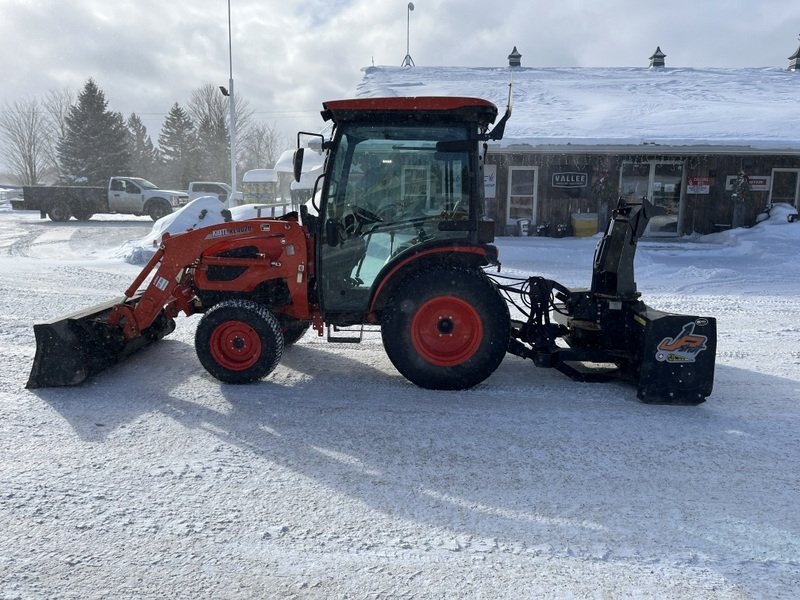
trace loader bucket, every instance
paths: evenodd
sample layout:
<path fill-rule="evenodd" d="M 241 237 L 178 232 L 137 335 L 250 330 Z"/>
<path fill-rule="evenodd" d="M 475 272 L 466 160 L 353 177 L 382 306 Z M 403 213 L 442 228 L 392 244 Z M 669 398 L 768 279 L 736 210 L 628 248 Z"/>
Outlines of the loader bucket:
<path fill-rule="evenodd" d="M 31 372 L 26 387 L 30 389 L 44 387 L 72 386 L 79 384 L 87 378 L 123 360 L 138 350 L 171 333 L 175 327 L 174 320 L 161 314 L 149 328 L 133 339 L 126 339 L 120 327 L 109 325 L 107 318 L 112 308 L 123 301 L 116 300 L 101 304 L 50 322 L 34 325 L 36 352 Z"/>

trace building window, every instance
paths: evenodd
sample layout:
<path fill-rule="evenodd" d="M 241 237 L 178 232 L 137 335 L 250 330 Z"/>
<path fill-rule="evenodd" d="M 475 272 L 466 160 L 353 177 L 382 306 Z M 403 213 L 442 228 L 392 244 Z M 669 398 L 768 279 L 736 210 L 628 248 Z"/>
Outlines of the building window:
<path fill-rule="evenodd" d="M 770 195 L 769 204 L 780 203 L 786 203 L 794 206 L 800 208 L 800 169 L 774 168 L 772 172 Z"/>
<path fill-rule="evenodd" d="M 621 168 L 620 181 L 620 191 L 626 199 L 636 200 L 646 197 L 657 208 L 657 213 L 651 217 L 645 235 L 656 236 L 676 236 L 680 234 L 680 213 L 682 205 L 684 168 L 681 161 L 646 161 L 642 162 L 624 162 Z"/>
<path fill-rule="evenodd" d="M 507 210 L 507 224 L 512 225 L 521 219 L 528 219 L 532 224 L 536 222 L 537 194 L 538 167 L 509 167 L 509 178 Z"/>

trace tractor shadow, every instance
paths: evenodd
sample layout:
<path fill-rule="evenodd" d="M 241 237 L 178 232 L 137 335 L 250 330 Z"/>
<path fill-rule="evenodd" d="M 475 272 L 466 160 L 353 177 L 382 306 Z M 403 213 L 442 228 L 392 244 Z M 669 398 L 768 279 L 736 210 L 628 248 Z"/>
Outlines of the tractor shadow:
<path fill-rule="evenodd" d="M 800 515 L 788 487 L 800 455 L 796 432 L 800 423 L 799 382 L 718 365 L 715 393 L 698 407 L 643 405 L 636 400 L 634 388 L 620 383 L 590 384 L 573 382 L 554 371 L 537 369 L 528 361 L 509 356 L 490 379 L 470 391 L 436 392 L 414 387 L 393 370 L 379 343 L 360 347 L 354 358 L 325 344 L 301 343 L 287 350 L 280 367 L 263 382 L 245 387 L 220 384 L 201 371 L 189 343 L 166 340 L 153 348 L 145 378 L 136 358 L 100 377 L 89 389 L 43 390 L 36 393 L 64 417 L 83 440 L 102 441 L 111 431 L 155 411 L 184 426 L 187 436 L 205 436 L 254 460 L 274 463 L 388 517 L 422 525 L 403 543 L 420 550 L 532 552 L 537 555 L 692 565 L 717 571 L 735 583 L 741 568 L 728 565 L 790 564 L 800 551 Z M 288 523 L 289 534 L 302 523 Z M 200 460 L 216 460 L 210 452 Z"/>

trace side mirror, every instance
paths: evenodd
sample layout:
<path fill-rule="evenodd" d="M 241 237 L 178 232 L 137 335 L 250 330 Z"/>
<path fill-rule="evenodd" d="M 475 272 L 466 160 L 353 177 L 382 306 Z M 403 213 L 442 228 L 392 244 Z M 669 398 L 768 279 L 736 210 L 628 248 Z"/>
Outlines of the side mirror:
<path fill-rule="evenodd" d="M 296 149 L 293 156 L 293 173 L 295 181 L 299 182 L 301 178 L 304 153 L 304 148 L 301 147 Z"/>
<path fill-rule="evenodd" d="M 325 232 L 328 245 L 334 247 L 339 245 L 340 222 L 331 219 L 325 222 Z"/>

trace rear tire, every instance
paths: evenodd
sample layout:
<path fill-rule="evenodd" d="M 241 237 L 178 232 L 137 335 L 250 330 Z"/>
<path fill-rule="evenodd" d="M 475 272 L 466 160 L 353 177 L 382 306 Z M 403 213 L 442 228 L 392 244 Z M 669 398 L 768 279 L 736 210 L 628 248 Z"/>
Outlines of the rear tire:
<path fill-rule="evenodd" d="M 156 221 L 171 213 L 173 208 L 165 201 L 161 200 L 157 200 L 150 203 L 147 207 L 147 213 L 153 221 Z"/>
<path fill-rule="evenodd" d="M 267 376 L 277 365 L 281 358 L 284 346 L 284 340 L 278 320 L 265 306 L 248 300 L 231 300 L 218 303 L 206 312 L 197 327 L 195 338 L 196 352 L 203 367 L 212 375 L 223 382 L 236 384 L 249 383 Z"/>
<path fill-rule="evenodd" d="M 483 381 L 493 373 L 502 361 L 507 350 L 510 337 L 511 325 L 507 304 L 494 286 L 482 272 L 469 268 L 439 266 L 429 268 L 407 278 L 387 304 L 382 317 L 382 338 L 385 349 L 392 363 L 404 377 L 422 388 L 450 390 L 468 389 Z"/>
<path fill-rule="evenodd" d="M 55 222 L 65 222 L 70 220 L 71 214 L 70 208 L 64 204 L 53 204 L 47 212 L 48 217 Z"/>

